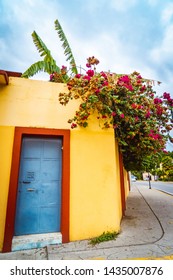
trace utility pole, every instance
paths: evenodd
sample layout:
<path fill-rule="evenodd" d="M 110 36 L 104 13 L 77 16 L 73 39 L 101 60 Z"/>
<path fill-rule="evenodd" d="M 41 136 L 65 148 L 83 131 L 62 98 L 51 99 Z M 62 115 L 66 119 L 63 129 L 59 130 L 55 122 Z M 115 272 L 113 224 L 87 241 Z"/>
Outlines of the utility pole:
<path fill-rule="evenodd" d="M 149 189 L 151 189 L 151 177 L 150 173 L 148 173 L 149 185 Z"/>

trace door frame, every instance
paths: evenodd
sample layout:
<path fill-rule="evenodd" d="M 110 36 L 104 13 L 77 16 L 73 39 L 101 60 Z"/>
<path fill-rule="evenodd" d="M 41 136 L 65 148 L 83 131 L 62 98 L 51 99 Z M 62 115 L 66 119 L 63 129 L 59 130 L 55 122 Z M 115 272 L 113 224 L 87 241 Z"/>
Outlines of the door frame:
<path fill-rule="evenodd" d="M 62 242 L 64 243 L 69 242 L 69 208 L 70 200 L 69 202 L 70 196 L 70 130 L 62 129 L 33 128 L 21 127 L 16 127 L 15 130 L 13 148 L 11 169 L 9 186 L 9 190 L 7 206 L 6 218 L 4 238 L 3 247 L 3 252 L 9 252 L 11 251 L 13 235 L 14 235 L 15 215 L 16 211 L 17 195 L 18 183 L 20 163 L 20 158 L 22 143 L 22 138 L 25 136 L 30 136 L 53 137 L 62 137 L 62 142 L 63 146 L 62 153 L 62 184 L 61 207 L 61 224 Z"/>

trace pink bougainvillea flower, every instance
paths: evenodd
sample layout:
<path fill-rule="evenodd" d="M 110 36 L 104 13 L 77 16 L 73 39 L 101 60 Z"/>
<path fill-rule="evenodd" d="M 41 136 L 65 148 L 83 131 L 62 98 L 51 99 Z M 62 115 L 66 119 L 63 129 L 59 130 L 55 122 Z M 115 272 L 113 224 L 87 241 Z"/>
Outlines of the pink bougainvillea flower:
<path fill-rule="evenodd" d="M 125 117 L 123 113 L 119 115 L 121 116 L 119 117 L 124 118 Z"/>
<path fill-rule="evenodd" d="M 151 115 L 149 111 L 145 114 L 146 119 L 147 118 L 150 118 L 150 114 Z"/>
<path fill-rule="evenodd" d="M 94 70 L 89 69 L 87 72 L 86 72 L 89 77 L 93 77 L 94 75 Z"/>
<path fill-rule="evenodd" d="M 145 85 L 141 87 L 140 90 L 142 92 L 146 90 L 146 86 Z"/>
<path fill-rule="evenodd" d="M 67 74 L 67 67 L 63 65 L 61 68 L 61 74 L 63 75 Z"/>
<path fill-rule="evenodd" d="M 102 83 L 103 86 L 108 86 L 108 81 L 103 81 L 103 85 Z"/>
<path fill-rule="evenodd" d="M 111 114 L 113 117 L 116 116 L 116 112 L 112 112 L 112 114 Z"/>
<path fill-rule="evenodd" d="M 163 108 L 159 106 L 157 106 L 156 114 L 160 116 L 160 114 L 161 116 L 163 112 Z"/>
<path fill-rule="evenodd" d="M 126 76 L 119 77 L 117 84 L 120 86 L 124 86 L 125 87 L 130 91 L 134 91 L 133 87 L 131 83 L 131 81 L 128 75 L 124 75 Z"/>
<path fill-rule="evenodd" d="M 100 89 L 96 89 L 95 92 L 96 94 L 100 93 Z"/>
<path fill-rule="evenodd" d="M 165 99 L 169 99 L 170 97 L 170 93 L 164 92 L 163 95 L 164 100 Z"/>
<path fill-rule="evenodd" d="M 168 100 L 168 105 L 172 107 L 173 105 L 173 99 L 170 98 L 166 100 Z"/>
<path fill-rule="evenodd" d="M 154 94 L 152 93 L 150 93 L 150 97 L 154 97 Z"/>
<path fill-rule="evenodd" d="M 155 98 L 154 100 L 154 104 L 161 104 L 162 102 L 163 101 L 159 98 Z"/>
<path fill-rule="evenodd" d="M 124 84 L 124 85 L 129 91 L 133 91 L 134 90 L 131 84 L 128 85 Z"/>
<path fill-rule="evenodd" d="M 84 78 L 83 79 L 90 81 L 91 77 L 86 75 L 82 77 Z"/>
<path fill-rule="evenodd" d="M 77 127 L 77 124 L 73 123 L 72 122 L 71 127 L 72 129 Z"/>
<path fill-rule="evenodd" d="M 120 77 L 118 80 L 118 81 L 126 83 L 129 83 L 130 81 L 130 77 L 129 79 L 128 75 L 127 75 Z"/>
<path fill-rule="evenodd" d="M 138 109 L 143 109 L 144 107 L 142 105 L 138 105 Z"/>
<path fill-rule="evenodd" d="M 53 72 L 50 76 L 50 81 L 54 78 L 54 74 Z"/>
<path fill-rule="evenodd" d="M 106 79 L 107 78 L 107 74 L 105 72 L 101 71 L 100 74 L 100 75 Z"/>
<path fill-rule="evenodd" d="M 87 63 L 86 66 L 87 68 L 91 68 L 91 64 Z"/>
<path fill-rule="evenodd" d="M 140 75 L 137 76 L 138 79 L 142 79 L 142 76 Z"/>
<path fill-rule="evenodd" d="M 80 78 L 81 76 L 81 74 L 77 74 L 76 73 L 75 78 Z"/>

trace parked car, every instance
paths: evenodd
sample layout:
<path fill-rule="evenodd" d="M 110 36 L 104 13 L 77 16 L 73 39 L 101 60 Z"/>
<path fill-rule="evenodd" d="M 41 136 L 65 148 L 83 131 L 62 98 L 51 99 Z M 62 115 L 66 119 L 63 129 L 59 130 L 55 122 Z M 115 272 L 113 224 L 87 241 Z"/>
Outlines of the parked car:
<path fill-rule="evenodd" d="M 133 175 L 131 175 L 131 181 L 134 182 L 136 181 L 137 177 Z"/>

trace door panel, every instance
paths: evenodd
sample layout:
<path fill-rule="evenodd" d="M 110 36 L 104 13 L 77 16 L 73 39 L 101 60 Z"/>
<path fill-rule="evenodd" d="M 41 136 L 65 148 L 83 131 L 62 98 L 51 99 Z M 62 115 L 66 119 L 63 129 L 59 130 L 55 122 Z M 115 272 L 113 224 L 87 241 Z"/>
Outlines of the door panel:
<path fill-rule="evenodd" d="M 60 210 L 59 207 L 53 206 L 49 207 L 44 207 L 41 209 L 39 218 L 40 224 L 40 231 L 43 232 L 60 232 L 59 221 L 58 219 L 55 220 L 54 218 Z"/>
<path fill-rule="evenodd" d="M 61 170 L 57 170 L 58 162 L 60 161 L 52 160 L 43 160 L 42 163 L 42 173 L 41 175 L 44 183 L 45 182 L 54 181 L 54 179 L 57 183 L 61 180 L 59 178 L 60 176 Z"/>
<path fill-rule="evenodd" d="M 33 140 L 30 138 L 24 138 L 22 143 L 23 155 L 24 158 L 31 159 L 38 158 L 39 160 L 41 156 L 41 152 L 42 144 L 39 140 L 40 139 L 33 139 Z"/>
<path fill-rule="evenodd" d="M 16 214 L 15 225 L 15 235 L 34 234 L 60 231 L 61 203 L 61 179 L 62 167 L 61 169 L 62 161 L 62 142 L 61 138 L 52 139 L 50 138 L 41 138 L 23 137 L 20 165 L 20 169 L 18 187 Z"/>
<path fill-rule="evenodd" d="M 40 167 L 41 169 L 40 163 L 40 159 L 34 159 L 32 160 L 28 158 L 23 158 L 23 160 L 21 168 L 21 173 L 19 179 L 19 183 L 29 186 L 29 184 L 33 184 L 38 182 L 39 181 L 40 173 Z"/>
<path fill-rule="evenodd" d="M 45 143 L 44 141 L 43 154 L 44 158 L 47 159 L 51 158 L 52 159 L 57 159 L 62 156 L 61 155 L 59 152 L 60 149 L 61 151 L 62 145 L 61 141 L 51 142 L 51 143 L 47 141 Z"/>

